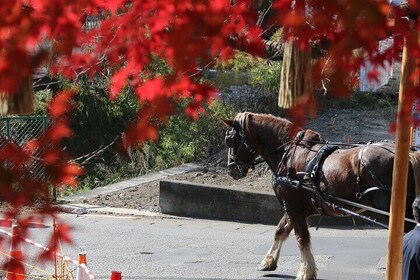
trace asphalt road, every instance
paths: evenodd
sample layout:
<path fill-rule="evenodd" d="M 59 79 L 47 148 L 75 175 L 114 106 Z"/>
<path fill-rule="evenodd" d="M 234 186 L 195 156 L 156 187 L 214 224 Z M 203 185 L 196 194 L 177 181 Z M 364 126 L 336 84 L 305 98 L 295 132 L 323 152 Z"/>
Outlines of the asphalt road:
<path fill-rule="evenodd" d="M 63 253 L 76 260 L 81 247 L 87 254 L 88 267 L 97 279 L 110 279 L 111 270 L 117 270 L 122 272 L 123 279 L 294 279 L 299 265 L 300 256 L 293 233 L 283 247 L 278 269 L 272 272 L 257 272 L 257 267 L 270 246 L 274 230 L 273 226 L 207 220 L 140 217 L 119 217 L 99 215 L 84 215 L 64 214 L 60 216 L 74 228 L 72 235 L 75 243 L 71 246 L 64 246 Z M 311 228 L 313 249 L 318 268 L 318 279 L 384 279 L 386 257 L 387 231 L 376 229 L 343 229 Z M 49 229 L 31 229 L 31 239 L 44 244 Z M 25 252 L 32 254 L 40 251 L 25 246 Z"/>

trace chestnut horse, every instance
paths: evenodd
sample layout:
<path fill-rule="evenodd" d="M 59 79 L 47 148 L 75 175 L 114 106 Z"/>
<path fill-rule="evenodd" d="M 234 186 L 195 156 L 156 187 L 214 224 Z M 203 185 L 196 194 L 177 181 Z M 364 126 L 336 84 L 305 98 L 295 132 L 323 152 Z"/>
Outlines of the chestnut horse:
<path fill-rule="evenodd" d="M 274 235 L 274 242 L 261 263 L 259 269 L 267 271 L 276 269 L 282 244 L 287 238 L 293 228 L 301 255 L 301 263 L 296 279 L 316 279 L 317 269 L 312 252 L 307 220 L 309 216 L 315 215 L 344 216 L 346 209 L 358 214 L 366 209 L 345 204 L 333 199 L 339 198 L 385 211 L 389 211 L 394 155 L 394 143 L 384 142 L 371 143 L 344 148 L 329 146 L 320 134 L 310 129 L 304 130 L 295 126 L 288 120 L 270 115 L 244 112 L 239 114 L 232 120 L 222 120 L 231 129 L 227 132 L 225 143 L 229 149 L 228 158 L 228 166 L 231 176 L 235 179 L 245 177 L 250 167 L 254 164 L 257 157 L 261 156 L 268 165 L 273 173 L 273 188 L 277 198 L 284 209 L 285 213 L 279 222 Z M 411 204 L 415 196 L 416 190 L 413 166 L 413 161 L 420 161 L 420 152 L 411 152 L 407 194 L 406 217 L 412 217 Z M 406 231 L 415 226 L 406 221 Z M 299 186 L 310 186 L 310 190 Z M 415 170 L 419 172 L 417 163 Z"/>

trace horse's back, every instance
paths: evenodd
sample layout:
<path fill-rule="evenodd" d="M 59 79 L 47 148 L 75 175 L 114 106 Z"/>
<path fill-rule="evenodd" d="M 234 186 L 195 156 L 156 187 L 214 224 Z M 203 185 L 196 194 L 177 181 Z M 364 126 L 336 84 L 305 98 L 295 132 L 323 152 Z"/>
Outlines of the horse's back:
<path fill-rule="evenodd" d="M 376 142 L 348 149 L 340 149 L 328 157 L 325 161 L 323 168 L 324 179 L 326 191 L 341 197 L 355 200 L 355 193 L 365 193 L 361 201 L 381 210 L 389 211 L 390 197 L 391 191 L 395 152 L 395 145 L 391 142 Z M 410 152 L 410 163 L 407 181 L 407 214 L 410 215 L 410 206 L 416 194 L 416 188 L 419 195 L 420 187 L 420 152 Z"/>
<path fill-rule="evenodd" d="M 326 158 L 322 168 L 323 184 L 322 188 L 333 195 L 337 195 L 343 197 L 354 197 L 355 193 L 361 192 L 363 188 L 369 188 L 377 185 L 379 180 L 385 185 L 391 187 L 392 177 L 393 160 L 394 156 L 392 151 L 393 149 L 392 143 L 386 143 L 361 145 L 346 149 L 339 149 Z"/>

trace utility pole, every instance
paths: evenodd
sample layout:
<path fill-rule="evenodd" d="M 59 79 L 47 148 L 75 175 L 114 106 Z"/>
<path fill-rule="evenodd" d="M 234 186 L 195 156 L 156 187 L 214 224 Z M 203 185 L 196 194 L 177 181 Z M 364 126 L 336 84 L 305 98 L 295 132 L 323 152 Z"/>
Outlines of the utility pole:
<path fill-rule="evenodd" d="M 414 28 L 404 37 L 404 43 L 402 61 L 401 68 L 402 66 L 399 94 L 398 113 L 396 125 L 396 147 L 393 171 L 391 202 L 389 226 L 386 274 L 386 279 L 389 280 L 401 279 L 402 275 L 402 250 L 404 230 L 404 220 L 406 208 L 407 184 L 409 161 L 409 152 L 411 136 L 411 123 L 410 125 L 411 110 L 407 110 L 407 93 L 414 87 L 418 80 L 413 78 L 417 65 L 417 60 L 412 57 L 412 52 L 419 42 L 419 36 L 418 31 Z"/>

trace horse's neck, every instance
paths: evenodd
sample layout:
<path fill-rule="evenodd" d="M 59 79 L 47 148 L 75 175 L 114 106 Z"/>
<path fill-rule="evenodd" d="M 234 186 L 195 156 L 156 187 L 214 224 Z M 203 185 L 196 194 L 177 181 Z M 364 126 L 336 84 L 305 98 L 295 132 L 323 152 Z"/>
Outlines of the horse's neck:
<path fill-rule="evenodd" d="M 255 127 L 255 133 L 254 140 L 256 143 L 256 147 L 254 148 L 260 156 L 262 156 L 270 168 L 273 173 L 277 170 L 279 164 L 288 145 L 294 137 L 290 135 L 291 133 L 292 125 L 287 123 L 277 127 L 263 126 L 259 126 Z"/>

